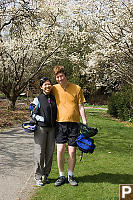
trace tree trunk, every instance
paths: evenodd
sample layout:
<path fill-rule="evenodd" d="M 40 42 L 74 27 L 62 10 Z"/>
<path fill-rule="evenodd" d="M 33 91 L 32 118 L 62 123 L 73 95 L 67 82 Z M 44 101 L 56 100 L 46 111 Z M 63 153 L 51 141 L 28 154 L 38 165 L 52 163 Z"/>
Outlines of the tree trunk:
<path fill-rule="evenodd" d="M 8 110 L 15 110 L 16 106 L 15 108 L 16 102 L 17 99 L 15 99 L 9 100 L 8 98 Z"/>

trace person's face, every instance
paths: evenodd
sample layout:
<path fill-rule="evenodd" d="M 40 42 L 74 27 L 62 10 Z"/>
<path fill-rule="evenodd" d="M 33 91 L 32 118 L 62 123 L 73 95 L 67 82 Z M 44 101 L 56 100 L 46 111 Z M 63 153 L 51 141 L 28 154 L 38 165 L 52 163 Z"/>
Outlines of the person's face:
<path fill-rule="evenodd" d="M 57 83 L 63 85 L 65 83 L 66 83 L 67 80 L 65 74 L 61 73 L 59 73 L 56 75 L 56 79 Z"/>
<path fill-rule="evenodd" d="M 50 93 L 52 86 L 49 80 L 47 80 L 47 82 L 46 80 L 40 88 L 44 91 L 42 92 L 47 95 L 48 94 Z"/>

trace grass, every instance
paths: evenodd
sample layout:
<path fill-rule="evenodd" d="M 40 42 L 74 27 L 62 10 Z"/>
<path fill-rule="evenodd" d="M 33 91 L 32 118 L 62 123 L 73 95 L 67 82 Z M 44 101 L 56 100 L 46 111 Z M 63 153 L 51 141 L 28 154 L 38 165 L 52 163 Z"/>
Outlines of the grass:
<path fill-rule="evenodd" d="M 77 161 L 74 174 L 76 179 L 79 183 L 79 187 L 73 187 L 68 184 L 65 184 L 59 187 L 55 187 L 54 184 L 58 176 L 58 170 L 56 160 L 56 150 L 55 150 L 52 169 L 49 179 L 50 177 L 51 184 L 50 184 L 35 190 L 37 191 L 31 199 L 32 200 L 66 200 L 70 199 L 71 200 L 75 199 L 80 200 L 119 200 L 119 184 L 133 184 L 133 127 L 129 127 L 125 126 L 125 124 L 115 120 L 108 116 L 104 110 L 93 110 L 91 109 L 86 111 L 87 115 L 87 119 L 89 126 L 98 128 L 99 132 L 94 138 L 96 146 L 96 148 L 93 154 L 84 154 L 81 163 L 80 158 L 81 153 L 77 148 Z M 65 173 L 67 176 L 67 149 L 66 151 Z"/>

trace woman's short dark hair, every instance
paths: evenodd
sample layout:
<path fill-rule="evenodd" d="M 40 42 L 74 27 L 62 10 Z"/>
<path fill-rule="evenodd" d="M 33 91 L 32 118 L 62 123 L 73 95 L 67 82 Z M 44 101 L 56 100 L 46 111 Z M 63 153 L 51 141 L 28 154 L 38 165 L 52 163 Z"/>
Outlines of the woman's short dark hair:
<path fill-rule="evenodd" d="M 51 84 L 51 80 L 47 77 L 42 77 L 40 80 L 40 85 L 42 88 L 43 83 L 47 81 L 49 81 Z"/>

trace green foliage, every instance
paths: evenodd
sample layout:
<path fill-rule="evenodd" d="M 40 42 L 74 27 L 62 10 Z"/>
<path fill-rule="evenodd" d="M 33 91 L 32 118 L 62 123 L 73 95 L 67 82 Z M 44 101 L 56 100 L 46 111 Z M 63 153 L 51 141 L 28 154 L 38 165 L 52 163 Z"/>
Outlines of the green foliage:
<path fill-rule="evenodd" d="M 108 113 L 113 116 L 122 120 L 127 121 L 133 121 L 133 88 L 125 87 L 121 92 L 111 93 L 113 94 L 109 97 L 108 104 Z"/>
<path fill-rule="evenodd" d="M 1 93 L 0 92 L 0 97 L 1 99 L 5 99 L 6 98 L 5 94 Z"/>

